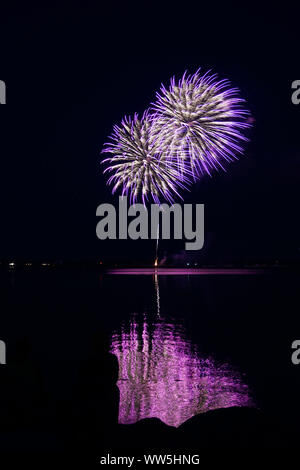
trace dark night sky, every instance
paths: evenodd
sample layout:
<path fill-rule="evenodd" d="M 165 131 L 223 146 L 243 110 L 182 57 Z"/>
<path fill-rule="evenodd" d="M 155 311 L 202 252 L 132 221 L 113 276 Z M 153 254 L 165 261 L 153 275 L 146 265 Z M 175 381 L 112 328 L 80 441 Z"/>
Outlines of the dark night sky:
<path fill-rule="evenodd" d="M 123 116 L 142 111 L 151 103 L 161 82 L 167 83 L 173 74 L 180 76 L 186 68 L 193 73 L 200 65 L 204 70 L 211 69 L 240 88 L 256 121 L 251 133 L 251 141 L 243 158 L 229 167 L 228 172 L 199 182 L 186 197 L 186 202 L 204 203 L 206 211 L 206 244 L 199 256 L 206 259 L 273 258 L 297 258 L 300 248 L 298 197 L 300 145 L 299 139 L 300 107 L 291 103 L 291 82 L 300 78 L 299 51 L 299 11 L 294 4 L 286 2 L 281 7 L 274 4 L 226 2 L 218 6 L 215 2 L 160 3 L 142 2 L 137 6 L 127 2 L 113 2 L 107 8 L 100 2 L 76 2 L 70 5 L 52 2 L 51 8 L 22 6 L 18 10 L 3 6 L 0 21 L 1 58 L 0 77 L 7 85 L 7 105 L 0 108 L 1 137 L 0 144 L 2 170 L 1 199 L 1 258 L 21 257 L 32 258 L 146 257 L 154 242 L 101 242 L 95 238 L 96 208 L 101 202 L 116 202 L 106 187 L 99 163 L 102 145 L 112 128 Z M 170 244 L 172 250 L 181 250 L 182 246 Z"/>

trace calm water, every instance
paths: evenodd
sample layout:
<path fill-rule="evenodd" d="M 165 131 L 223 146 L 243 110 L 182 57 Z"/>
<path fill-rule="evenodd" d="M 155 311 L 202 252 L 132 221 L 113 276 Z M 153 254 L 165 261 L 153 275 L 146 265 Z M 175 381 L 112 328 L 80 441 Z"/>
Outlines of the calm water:
<path fill-rule="evenodd" d="M 169 425 L 178 426 L 191 417 L 199 413 L 222 407 L 252 405 L 248 387 L 238 371 L 234 370 L 230 364 L 224 363 L 219 364 L 210 357 L 202 357 L 198 350 L 197 346 L 187 339 L 183 326 L 158 318 L 152 320 L 145 314 L 131 316 L 122 326 L 118 332 L 113 333 L 111 350 L 118 357 L 120 369 L 118 385 L 120 393 L 119 423 L 129 424 L 148 417 L 157 417 Z"/>
<path fill-rule="evenodd" d="M 253 405 L 275 413 L 298 413 L 298 403 L 300 367 L 293 366 L 290 359 L 292 340 L 298 339 L 300 330 L 297 275 L 277 271 L 260 274 L 247 272 L 217 273 L 157 275 L 146 273 L 139 275 L 115 273 L 101 275 L 95 271 L 46 269 L 37 271 L 27 270 L 1 273 L 1 326 L 0 339 L 7 341 L 8 351 L 16 339 L 24 334 L 30 338 L 39 361 L 43 364 L 48 390 L 58 399 L 68 399 L 72 391 L 79 360 L 88 355 L 92 337 L 95 332 L 105 329 L 111 337 L 111 349 L 119 359 L 120 372 L 118 384 L 121 398 L 119 420 L 123 423 L 131 423 L 146 417 L 158 417 L 168 424 L 176 426 L 195 414 L 219 407 L 238 405 Z"/>

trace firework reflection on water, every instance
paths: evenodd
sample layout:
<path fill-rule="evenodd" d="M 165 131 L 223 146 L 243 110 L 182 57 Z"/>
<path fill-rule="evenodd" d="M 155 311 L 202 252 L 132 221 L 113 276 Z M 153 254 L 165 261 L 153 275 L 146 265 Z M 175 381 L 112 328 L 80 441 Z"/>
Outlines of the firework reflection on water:
<path fill-rule="evenodd" d="M 211 358 L 203 358 L 198 354 L 197 349 L 190 341 L 185 338 L 185 332 L 182 326 L 164 322 L 159 320 L 154 323 L 150 322 L 146 316 L 133 315 L 127 325 L 123 325 L 120 331 L 112 335 L 111 351 L 118 357 L 120 370 L 118 385 L 120 392 L 119 422 L 125 424 L 133 423 L 143 418 L 154 417 L 159 418 L 168 425 L 178 426 L 189 418 L 197 414 L 222 407 L 237 406 L 252 406 L 248 387 L 243 381 L 242 375 L 227 364 L 218 364 Z"/>

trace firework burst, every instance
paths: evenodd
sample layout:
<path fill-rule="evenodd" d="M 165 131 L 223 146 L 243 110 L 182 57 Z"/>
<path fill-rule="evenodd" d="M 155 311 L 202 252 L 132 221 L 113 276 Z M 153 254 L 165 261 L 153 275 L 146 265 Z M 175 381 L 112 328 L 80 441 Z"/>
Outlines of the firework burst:
<path fill-rule="evenodd" d="M 160 93 L 157 93 L 157 101 L 152 104 L 153 120 L 159 145 L 165 156 L 174 159 L 193 174 L 194 179 L 198 179 L 203 173 L 211 174 L 212 170 L 223 168 L 222 161 L 230 162 L 243 152 L 241 142 L 249 140 L 243 135 L 243 131 L 251 126 L 248 121 L 249 111 L 243 108 L 243 99 L 239 98 L 239 89 L 230 87 L 230 82 L 226 80 L 218 81 L 216 75 L 205 74 L 201 76 L 198 71 L 193 75 L 186 76 L 186 72 L 178 83 L 172 77 L 170 86 L 168 90 L 162 85 Z"/>
<path fill-rule="evenodd" d="M 121 194 L 130 196 L 130 202 L 134 203 L 140 198 L 144 204 L 151 196 L 155 203 L 160 203 L 160 199 L 172 203 L 176 195 L 181 197 L 179 191 L 187 188 L 190 182 L 188 175 L 189 171 L 184 168 L 184 161 L 175 160 L 160 150 L 161 140 L 154 125 L 152 116 L 146 111 L 140 119 L 136 113 L 133 118 L 124 118 L 120 126 L 115 125 L 109 143 L 104 144 L 103 153 L 113 154 L 102 161 L 106 166 L 104 173 L 109 173 L 108 184 L 113 185 L 112 193 L 121 188 Z"/>

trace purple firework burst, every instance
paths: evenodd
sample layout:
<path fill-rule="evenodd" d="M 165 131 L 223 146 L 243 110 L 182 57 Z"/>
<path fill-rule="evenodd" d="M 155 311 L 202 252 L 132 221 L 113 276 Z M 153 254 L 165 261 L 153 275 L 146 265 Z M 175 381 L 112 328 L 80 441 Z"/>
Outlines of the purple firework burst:
<path fill-rule="evenodd" d="M 157 134 L 157 129 L 154 125 L 152 116 L 146 110 L 141 119 L 135 114 L 133 119 L 129 117 L 123 119 L 120 126 L 115 125 L 109 143 L 104 144 L 103 153 L 113 154 L 101 162 L 107 165 L 103 173 L 109 173 L 108 184 L 113 185 L 112 193 L 121 188 L 121 195 L 129 195 L 131 204 L 140 198 L 144 204 L 151 196 L 155 203 L 160 203 L 160 199 L 172 203 L 176 195 L 181 197 L 179 191 L 186 188 L 190 184 L 189 173 L 184 167 L 184 163 L 160 151 L 160 138 Z"/>
<path fill-rule="evenodd" d="M 157 101 L 151 105 L 154 113 L 153 120 L 158 141 L 161 151 L 172 159 L 182 163 L 185 168 L 189 168 L 195 180 L 205 173 L 211 174 L 212 170 L 220 168 L 224 169 L 222 161 L 230 162 L 243 152 L 241 142 L 249 140 L 243 135 L 243 131 L 252 126 L 249 122 L 249 111 L 245 109 L 242 104 L 244 100 L 239 97 L 239 89 L 231 88 L 228 80 L 218 80 L 216 74 L 211 75 L 207 73 L 201 76 L 198 70 L 193 76 L 184 74 L 177 84 L 173 76 L 168 90 L 162 85 L 160 93 L 157 93 Z"/>

